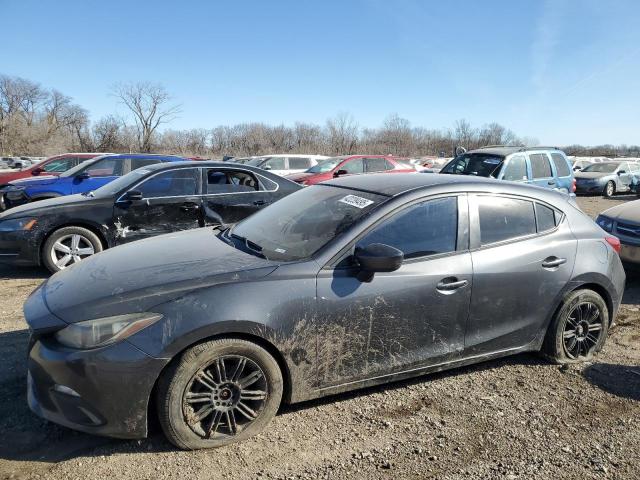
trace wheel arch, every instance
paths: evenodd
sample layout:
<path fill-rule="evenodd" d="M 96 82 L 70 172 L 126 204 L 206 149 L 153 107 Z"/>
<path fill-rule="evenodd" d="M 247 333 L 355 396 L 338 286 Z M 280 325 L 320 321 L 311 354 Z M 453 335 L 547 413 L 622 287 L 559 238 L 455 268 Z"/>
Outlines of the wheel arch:
<path fill-rule="evenodd" d="M 151 421 L 157 422 L 156 403 L 156 395 L 158 383 L 169 367 L 179 361 L 183 354 L 188 350 L 199 344 L 218 339 L 237 339 L 249 341 L 265 349 L 277 362 L 282 374 L 283 382 L 283 394 L 281 403 L 287 404 L 290 403 L 293 389 L 290 370 L 283 353 L 271 342 L 262 336 L 247 332 L 235 331 L 215 334 L 201 338 L 181 348 L 162 369 L 157 376 L 152 387 L 147 404 L 146 418 L 148 432 Z"/>
<path fill-rule="evenodd" d="M 44 254 L 43 249 L 49 237 L 58 230 L 68 227 L 78 227 L 86 229 L 97 235 L 104 249 L 110 248 L 110 246 L 105 233 L 100 226 L 89 221 L 83 220 L 76 221 L 70 220 L 63 223 L 57 224 L 47 230 L 47 231 L 41 239 L 38 250 L 39 254 L 38 263 L 42 266 L 42 259 Z"/>

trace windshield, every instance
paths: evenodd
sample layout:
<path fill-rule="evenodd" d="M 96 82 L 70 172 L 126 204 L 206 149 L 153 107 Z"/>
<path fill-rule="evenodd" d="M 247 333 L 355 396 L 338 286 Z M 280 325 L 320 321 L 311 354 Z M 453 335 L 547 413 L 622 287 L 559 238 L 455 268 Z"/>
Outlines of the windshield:
<path fill-rule="evenodd" d="M 81 162 L 81 163 L 74 167 L 61 174 L 60 177 L 70 177 L 74 176 L 82 170 L 88 165 L 94 162 L 99 160 L 105 157 L 93 157 L 95 158 L 88 159 Z"/>
<path fill-rule="evenodd" d="M 382 195 L 337 187 L 321 185 L 315 185 L 296 192 L 280 200 L 271 206 L 259 211 L 236 225 L 230 232 L 229 237 L 242 240 L 269 260 L 292 261 L 308 258 L 348 228 L 389 198 Z"/>
<path fill-rule="evenodd" d="M 343 159 L 343 157 L 335 157 L 324 160 L 320 162 L 316 165 L 305 171 L 308 173 L 325 173 L 330 171 L 334 169 Z"/>
<path fill-rule="evenodd" d="M 446 174 L 453 174 L 472 175 L 484 177 L 497 177 L 501 166 L 505 157 L 488 154 L 483 154 L 473 153 L 471 154 L 464 154 L 457 157 L 444 167 L 440 172 Z"/>
<path fill-rule="evenodd" d="M 123 176 L 119 177 L 103 186 L 93 191 L 94 197 L 107 197 L 112 196 L 134 184 L 140 179 L 152 171 L 145 168 L 139 168 Z"/>
<path fill-rule="evenodd" d="M 612 173 L 618 168 L 619 164 L 615 163 L 595 163 L 597 164 L 592 164 L 582 169 L 582 172 L 593 172 L 608 173 Z"/>

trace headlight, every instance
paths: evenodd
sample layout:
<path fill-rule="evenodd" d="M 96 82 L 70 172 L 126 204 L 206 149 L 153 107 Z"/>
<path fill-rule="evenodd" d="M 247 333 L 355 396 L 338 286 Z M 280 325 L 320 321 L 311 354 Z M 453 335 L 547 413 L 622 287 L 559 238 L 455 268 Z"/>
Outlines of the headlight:
<path fill-rule="evenodd" d="M 31 230 L 37 223 L 36 219 L 27 217 L 25 218 L 21 218 L 4 220 L 0 220 L 0 232 L 10 232 L 22 230 Z"/>
<path fill-rule="evenodd" d="M 57 332 L 55 335 L 56 340 L 63 345 L 71 348 L 82 349 L 88 349 L 105 346 L 116 342 L 126 338 L 161 319 L 163 315 L 149 312 L 143 312 L 102 318 L 80 322 L 72 324 Z"/>
<path fill-rule="evenodd" d="M 597 217 L 596 222 L 601 228 L 607 232 L 612 232 L 613 228 L 613 220 L 607 217 L 601 215 Z"/>

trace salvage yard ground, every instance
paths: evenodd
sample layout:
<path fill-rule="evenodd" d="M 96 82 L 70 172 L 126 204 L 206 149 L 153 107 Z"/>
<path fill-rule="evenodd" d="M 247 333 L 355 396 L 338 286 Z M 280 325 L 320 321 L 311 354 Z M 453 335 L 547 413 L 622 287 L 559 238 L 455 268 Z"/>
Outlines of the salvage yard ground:
<path fill-rule="evenodd" d="M 622 308 L 605 347 L 594 363 L 563 368 L 550 364 L 533 355 L 522 355 L 407 381 L 284 408 L 262 434 L 240 444 L 211 451 L 186 452 L 175 450 L 157 431 L 143 441 L 119 441 L 77 433 L 41 420 L 27 410 L 25 390 L 27 332 L 22 313 L 22 302 L 47 275 L 42 269 L 0 268 L 0 478 L 102 479 L 107 478 L 153 479 L 166 478 L 378 478 L 547 478 L 580 479 L 591 478 L 640 479 L 640 277 L 629 274 Z M 632 197 L 610 200 L 593 197 L 577 199 L 582 209 L 593 216 L 616 203 L 636 199 Z"/>

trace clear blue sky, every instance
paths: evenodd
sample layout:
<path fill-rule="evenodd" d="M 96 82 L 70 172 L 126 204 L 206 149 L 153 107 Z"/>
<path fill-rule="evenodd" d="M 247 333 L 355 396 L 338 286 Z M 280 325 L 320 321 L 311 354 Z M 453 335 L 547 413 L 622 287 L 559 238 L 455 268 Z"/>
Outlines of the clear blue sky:
<path fill-rule="evenodd" d="M 397 0 L 186 1 L 82 0 L 71 1 L 1 0 L 2 38 L 0 45 L 0 72 L 24 77 L 61 91 L 89 110 L 93 119 L 124 109 L 107 93 L 114 82 L 146 80 L 162 83 L 182 106 L 183 114 L 171 124 L 171 128 L 207 127 L 253 121 L 291 124 L 296 120 L 320 123 L 340 112 L 349 112 L 363 127 L 378 127 L 387 115 L 395 112 L 415 124 L 431 128 L 451 127 L 456 119 L 467 118 L 475 127 L 495 120 L 519 134 L 536 137 L 543 143 L 559 144 L 640 143 L 640 1 L 634 0 L 451 0 L 443 1 Z"/>

